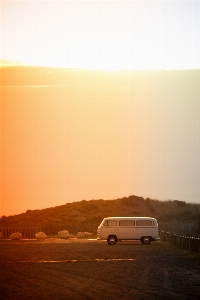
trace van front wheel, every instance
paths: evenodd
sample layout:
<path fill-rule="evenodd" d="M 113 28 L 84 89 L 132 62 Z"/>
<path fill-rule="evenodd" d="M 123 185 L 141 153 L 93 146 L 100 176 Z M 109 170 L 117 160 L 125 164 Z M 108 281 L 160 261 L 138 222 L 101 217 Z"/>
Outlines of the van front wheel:
<path fill-rule="evenodd" d="M 141 239 L 141 243 L 144 244 L 150 244 L 151 242 L 151 237 L 142 237 Z"/>
<path fill-rule="evenodd" d="M 117 242 L 117 237 L 115 236 L 109 236 L 107 240 L 107 243 L 110 245 L 115 245 Z"/>

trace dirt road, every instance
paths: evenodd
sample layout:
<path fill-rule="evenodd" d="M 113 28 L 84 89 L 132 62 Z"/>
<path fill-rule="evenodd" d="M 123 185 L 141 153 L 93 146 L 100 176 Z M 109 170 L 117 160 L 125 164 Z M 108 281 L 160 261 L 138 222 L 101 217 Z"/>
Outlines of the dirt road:
<path fill-rule="evenodd" d="M 8 300 L 23 299 L 54 299 L 58 300 L 67 299 L 105 299 L 134 299 L 138 300 L 143 299 L 149 300 L 162 299 L 171 299 L 186 300 L 200 299 L 200 262 L 199 258 L 191 257 L 185 253 L 172 249 L 169 244 L 162 242 L 155 242 L 148 245 L 143 245 L 139 242 L 119 242 L 114 246 L 109 246 L 105 241 L 87 240 L 75 240 L 48 239 L 43 241 L 38 240 L 32 241 L 25 240 L 17 241 L 0 241 L 0 299 Z"/>

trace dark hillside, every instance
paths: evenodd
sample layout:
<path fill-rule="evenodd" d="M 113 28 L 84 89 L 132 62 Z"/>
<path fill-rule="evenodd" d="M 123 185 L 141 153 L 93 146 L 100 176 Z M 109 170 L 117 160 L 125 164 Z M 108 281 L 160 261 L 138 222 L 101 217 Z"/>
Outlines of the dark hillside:
<path fill-rule="evenodd" d="M 89 201 L 83 200 L 79 202 L 67 203 L 64 205 L 38 210 L 28 210 L 24 213 L 12 216 L 2 216 L 0 220 L 0 227 L 11 227 L 34 226 L 41 226 L 43 231 L 47 234 L 55 234 L 60 230 L 66 229 L 71 233 L 76 233 L 79 231 L 89 231 L 95 234 L 98 226 L 104 217 L 111 216 L 150 216 L 155 217 L 158 221 L 160 229 L 170 229 L 181 232 L 186 230 L 189 234 L 200 235 L 200 204 L 193 204 L 182 201 L 175 200 L 173 201 L 164 201 L 166 202 L 136 196 L 132 195 L 132 196 L 121 198 L 114 200 L 91 200 Z"/>

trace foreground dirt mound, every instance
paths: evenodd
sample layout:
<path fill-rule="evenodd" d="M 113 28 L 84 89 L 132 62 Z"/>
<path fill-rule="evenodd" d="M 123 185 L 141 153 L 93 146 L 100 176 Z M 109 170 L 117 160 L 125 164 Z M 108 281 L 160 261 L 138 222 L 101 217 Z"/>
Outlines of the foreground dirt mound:
<path fill-rule="evenodd" d="M 169 245 L 163 242 L 156 242 L 149 245 L 143 245 L 138 242 L 120 242 L 113 246 L 109 246 L 105 241 L 87 240 L 70 240 L 49 239 L 42 241 L 0 241 L 0 256 L 0 299 L 81 299 L 137 299 L 145 299 L 149 300 L 162 299 L 191 299 L 199 299 L 200 291 L 200 266 L 198 257 L 191 257 L 185 253 L 175 250 Z"/>

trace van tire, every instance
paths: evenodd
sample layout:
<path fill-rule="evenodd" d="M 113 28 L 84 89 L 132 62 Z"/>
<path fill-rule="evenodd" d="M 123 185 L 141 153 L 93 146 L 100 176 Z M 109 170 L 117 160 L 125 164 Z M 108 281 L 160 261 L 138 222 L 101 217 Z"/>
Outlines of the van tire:
<path fill-rule="evenodd" d="M 150 238 L 152 237 L 147 237 L 149 236 L 146 237 L 142 237 L 141 239 L 141 243 L 144 244 L 150 244 L 152 239 Z"/>
<path fill-rule="evenodd" d="M 109 236 L 107 239 L 107 243 L 110 245 L 115 245 L 117 242 L 117 237 L 115 236 Z"/>

